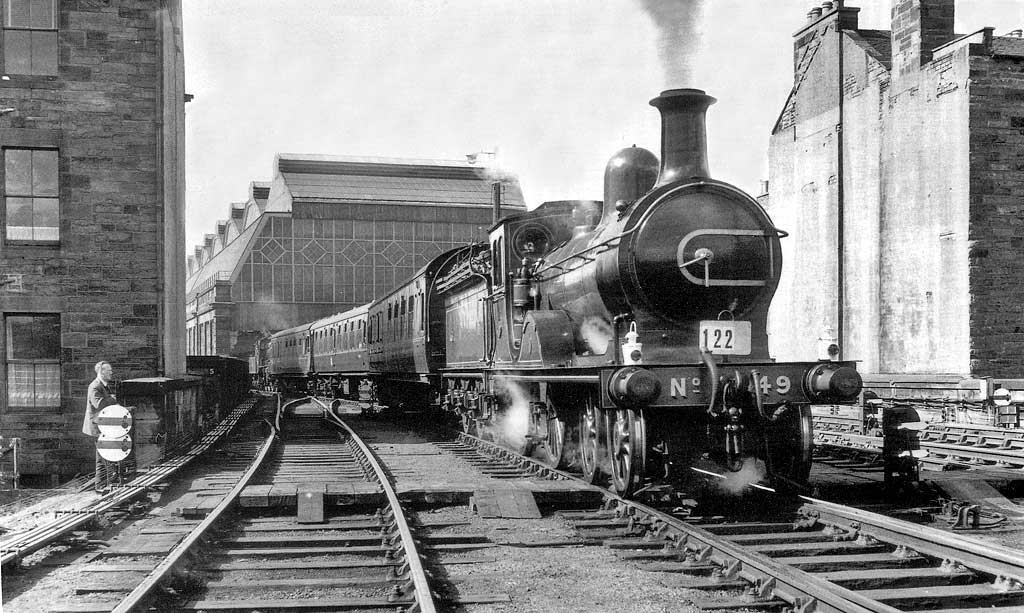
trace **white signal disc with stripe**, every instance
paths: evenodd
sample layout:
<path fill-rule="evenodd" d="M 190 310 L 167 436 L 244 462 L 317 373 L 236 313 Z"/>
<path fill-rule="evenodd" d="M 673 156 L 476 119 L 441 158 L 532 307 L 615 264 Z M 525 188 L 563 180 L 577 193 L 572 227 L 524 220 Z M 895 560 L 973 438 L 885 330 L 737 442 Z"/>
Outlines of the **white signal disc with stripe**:
<path fill-rule="evenodd" d="M 112 462 L 120 462 L 129 456 L 132 450 L 132 438 L 127 434 L 117 437 L 102 434 L 98 437 L 96 445 L 99 455 L 106 460 Z"/>
<path fill-rule="evenodd" d="M 111 437 L 118 437 L 126 435 L 131 430 L 133 423 L 133 418 L 130 411 L 126 407 L 119 405 L 110 405 L 100 410 L 95 420 L 101 434 Z"/>

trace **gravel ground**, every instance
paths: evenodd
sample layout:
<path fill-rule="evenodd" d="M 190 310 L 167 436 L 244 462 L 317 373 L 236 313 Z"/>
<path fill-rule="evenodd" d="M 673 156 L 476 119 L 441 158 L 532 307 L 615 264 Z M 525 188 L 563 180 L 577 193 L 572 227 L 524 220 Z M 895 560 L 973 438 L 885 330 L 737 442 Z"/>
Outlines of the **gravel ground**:
<path fill-rule="evenodd" d="M 439 560 L 447 564 L 447 580 L 453 590 L 461 594 L 508 594 L 513 598 L 511 603 L 488 605 L 467 605 L 464 610 L 476 613 L 576 612 L 581 611 L 619 613 L 626 610 L 641 613 L 698 611 L 685 603 L 687 594 L 672 585 L 680 576 L 668 573 L 629 573 L 629 564 L 618 561 L 612 550 L 597 546 L 527 547 L 523 544 L 563 540 L 568 541 L 579 540 L 576 531 L 558 515 L 551 515 L 539 520 L 482 519 L 464 507 L 446 508 L 419 514 L 420 520 L 426 522 L 449 521 L 466 524 L 433 530 L 430 534 L 486 534 L 493 543 L 510 545 L 457 554 L 441 554 Z M 475 561 L 467 564 L 449 564 L 460 559 Z"/>

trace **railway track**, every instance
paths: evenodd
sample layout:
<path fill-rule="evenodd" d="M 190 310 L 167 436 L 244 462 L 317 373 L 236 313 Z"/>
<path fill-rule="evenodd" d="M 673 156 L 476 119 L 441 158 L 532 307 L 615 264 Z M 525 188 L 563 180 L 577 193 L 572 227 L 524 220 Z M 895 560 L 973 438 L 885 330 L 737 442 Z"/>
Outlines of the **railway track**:
<path fill-rule="evenodd" d="M 48 609 L 54 611 L 213 610 L 279 611 L 318 610 L 495 611 L 508 604 L 518 610 L 687 610 L 735 609 L 849 613 L 936 610 L 948 613 L 1024 611 L 1024 557 L 1014 551 L 867 512 L 812 499 L 753 494 L 699 517 L 681 508 L 657 508 L 621 498 L 483 440 L 462 434 L 454 440 L 410 431 L 394 424 L 352 416 L 307 402 L 276 424 L 280 435 L 246 443 L 257 461 L 228 469 L 234 482 L 201 522 L 192 522 L 173 548 L 158 559 L 137 553 L 129 564 L 116 555 L 93 557 L 90 574 L 105 565 L 111 574 L 133 572 L 135 581 L 93 586 L 88 595 Z"/>
<path fill-rule="evenodd" d="M 651 571 L 683 574 L 694 578 L 686 587 L 707 591 L 732 590 L 732 598 L 713 602 L 693 601 L 703 610 L 783 608 L 795 611 L 848 613 L 861 611 L 882 612 L 933 610 L 949 613 L 1011 612 L 1024 610 L 1024 556 L 1018 551 L 858 509 L 804 497 L 796 510 L 785 511 L 785 505 L 771 504 L 763 515 L 774 516 L 772 521 L 710 518 L 679 518 L 653 508 L 608 494 L 602 510 L 565 515 L 583 534 L 612 548 L 628 551 L 622 558 L 648 564 Z M 505 452 L 489 443 L 464 436 L 480 448 L 488 448 L 500 456 Z"/>
<path fill-rule="evenodd" d="M 81 508 L 70 509 L 64 512 L 57 512 L 54 520 L 40 524 L 34 529 L 0 543 L 0 565 L 10 572 L 13 566 L 26 557 L 65 538 L 109 511 L 125 505 L 144 495 L 148 489 L 166 481 L 228 436 L 250 413 L 259 401 L 255 398 L 242 403 L 219 424 L 204 435 L 188 450 L 157 465 L 134 479 L 124 486 L 115 486 L 111 492 Z"/>
<path fill-rule="evenodd" d="M 914 454 L 920 467 L 927 470 L 948 470 L 975 469 L 1000 472 L 1005 471 L 1018 472 L 1024 470 L 1024 431 L 973 424 L 921 423 L 900 430 L 899 439 L 894 448 L 909 448 Z M 859 465 L 863 468 L 881 467 L 884 441 L 881 429 L 866 427 L 862 419 L 851 416 L 815 416 L 815 445 L 819 457 L 830 456 L 833 460 L 853 466 Z"/>

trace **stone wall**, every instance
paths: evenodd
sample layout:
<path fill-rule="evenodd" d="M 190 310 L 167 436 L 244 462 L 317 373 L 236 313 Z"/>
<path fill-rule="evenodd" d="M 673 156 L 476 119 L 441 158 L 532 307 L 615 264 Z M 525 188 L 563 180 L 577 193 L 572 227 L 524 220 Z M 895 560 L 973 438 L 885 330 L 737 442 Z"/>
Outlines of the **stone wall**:
<path fill-rule="evenodd" d="M 970 250 L 969 254 L 970 284 L 971 371 L 980 376 L 1021 377 L 1024 370 L 1024 284 L 1021 271 L 1024 260 L 1024 59 L 1003 57 L 980 53 L 971 58 L 970 83 Z"/>
<path fill-rule="evenodd" d="M 798 35 L 796 87 L 769 142 L 769 175 L 770 197 L 768 211 L 776 226 L 790 234 L 782 239 L 783 271 L 769 314 L 769 348 L 772 356 L 781 360 L 813 360 L 817 354 L 817 340 L 827 327 L 836 328 L 838 303 L 837 230 L 838 147 L 839 83 L 833 72 L 839 56 L 835 17 L 809 26 Z"/>
<path fill-rule="evenodd" d="M 165 186 L 180 181 L 180 175 L 168 176 L 165 70 L 180 67 L 180 18 L 180 6 L 176 0 L 127 0 L 119 2 L 59 2 L 58 30 L 59 52 L 57 76 L 12 75 L 0 83 L 0 97 L 17 111 L 0 117 L 0 141 L 6 147 L 59 147 L 60 245 L 3 245 L 0 249 L 0 272 L 22 274 L 21 288 L 0 288 L 0 312 L 61 314 L 61 409 L 19 414 L 10 410 L 6 402 L 6 363 L 0 369 L 0 434 L 25 438 L 22 470 L 26 473 L 71 475 L 90 467 L 92 460 L 91 439 L 81 434 L 86 388 L 94 376 L 93 365 L 98 359 L 112 361 L 117 379 L 146 376 L 184 368 L 184 352 L 168 357 L 164 349 L 168 330 L 183 329 L 183 322 L 168 321 L 167 294 L 177 290 L 183 303 L 183 279 L 166 279 L 167 261 L 184 260 L 183 242 L 164 248 L 166 212 L 182 210 L 181 200 L 167 201 Z M 169 58 L 162 36 L 178 36 Z"/>
<path fill-rule="evenodd" d="M 893 75 L 888 94 L 888 108 L 882 121 L 881 165 L 882 197 L 880 277 L 879 373 L 968 373 L 969 319 L 969 295 L 967 261 L 968 172 L 967 143 L 968 135 L 966 91 L 960 84 L 966 83 L 968 68 L 967 46 L 945 49 L 942 54 L 916 72 Z"/>

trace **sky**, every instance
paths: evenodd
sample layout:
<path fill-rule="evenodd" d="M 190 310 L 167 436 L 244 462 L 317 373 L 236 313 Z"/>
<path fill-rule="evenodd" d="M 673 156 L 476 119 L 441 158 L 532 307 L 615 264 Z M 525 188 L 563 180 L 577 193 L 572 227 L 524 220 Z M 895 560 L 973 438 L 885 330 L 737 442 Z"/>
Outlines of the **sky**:
<path fill-rule="evenodd" d="M 718 99 L 706 115 L 710 174 L 756 195 L 767 174 L 767 141 L 793 81 L 793 34 L 804 26 L 812 1 L 784 0 L 184 0 L 185 89 L 195 97 L 186 106 L 186 236 L 188 252 L 229 215 L 230 203 L 246 201 L 250 181 L 270 181 L 276 153 L 349 155 L 465 161 L 467 153 L 495 152 L 494 164 L 518 176 L 529 209 L 549 200 L 602 198 L 604 164 L 617 150 L 636 144 L 660 155 L 660 116 L 648 102 L 666 88 L 697 87 Z M 1024 0 L 958 0 L 955 31 L 965 34 L 990 25 L 998 36 L 1024 26 Z M 860 28 L 889 30 L 890 0 L 846 0 L 846 7 L 860 7 Z"/>

